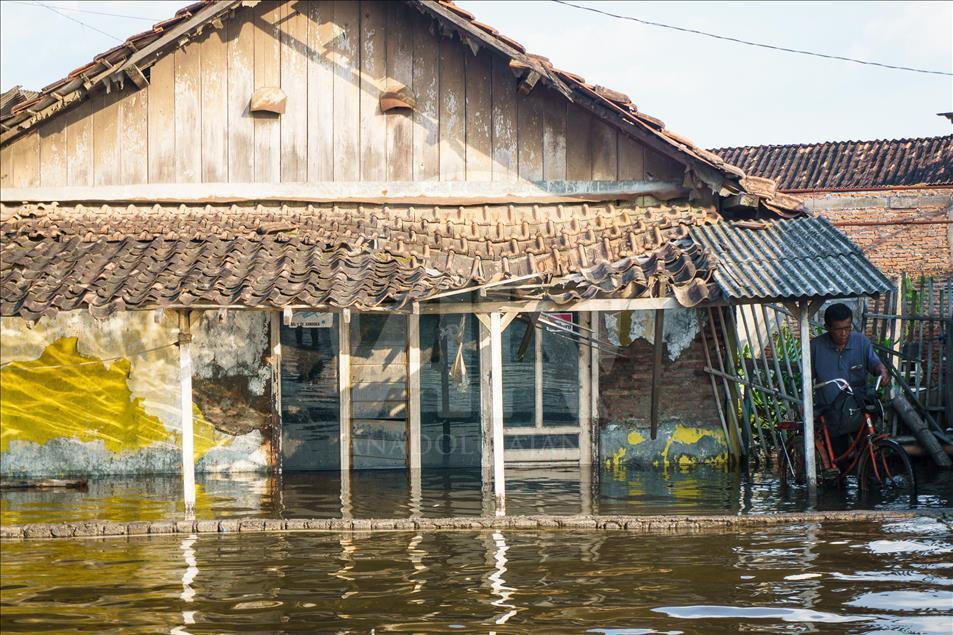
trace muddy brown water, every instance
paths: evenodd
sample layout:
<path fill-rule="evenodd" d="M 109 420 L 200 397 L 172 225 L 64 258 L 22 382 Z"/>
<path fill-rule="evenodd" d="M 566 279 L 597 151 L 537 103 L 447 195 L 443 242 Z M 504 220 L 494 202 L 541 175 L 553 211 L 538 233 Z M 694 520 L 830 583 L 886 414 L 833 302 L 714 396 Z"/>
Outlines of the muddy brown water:
<path fill-rule="evenodd" d="M 551 531 L 473 531 L 203 535 L 4 542 L 0 562 L 0 628 L 2 632 L 254 633 L 299 632 L 670 633 L 766 632 L 787 633 L 953 633 L 953 526 L 927 516 L 883 523 L 809 523 L 694 535 L 645 535 L 609 532 Z M 424 472 L 418 494 L 403 472 L 354 473 L 344 506 L 336 474 L 202 479 L 197 517 L 336 517 L 345 512 L 357 517 L 460 516 L 481 514 L 486 504 L 477 471 Z M 717 470 L 668 473 L 606 471 L 587 495 L 577 469 L 508 470 L 508 511 L 513 514 L 598 512 L 603 514 L 702 513 L 764 514 L 805 509 L 804 492 L 782 490 L 770 476 L 745 476 Z M 124 520 L 178 518 L 179 480 L 162 478 L 141 480 L 94 479 L 86 492 L 2 492 L 0 521 L 6 524 L 89 518 Z M 852 487 L 820 496 L 820 509 L 874 508 L 907 509 L 903 500 L 859 500 Z M 953 496 L 949 475 L 926 475 L 920 506 L 931 509 L 949 507 Z"/>

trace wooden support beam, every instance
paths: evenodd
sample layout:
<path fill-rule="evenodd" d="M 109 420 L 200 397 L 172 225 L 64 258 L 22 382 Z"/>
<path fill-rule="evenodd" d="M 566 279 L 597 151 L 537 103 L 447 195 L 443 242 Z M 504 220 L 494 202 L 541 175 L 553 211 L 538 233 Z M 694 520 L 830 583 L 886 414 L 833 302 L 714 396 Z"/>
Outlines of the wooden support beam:
<path fill-rule="evenodd" d="M 805 476 L 808 488 L 809 500 L 813 503 L 817 494 L 816 470 L 814 446 L 814 423 L 813 400 L 812 365 L 810 341 L 810 328 L 809 323 L 810 313 L 808 300 L 804 299 L 799 304 L 799 324 L 801 348 L 802 390 L 803 402 L 803 432 L 805 471 Z"/>
<path fill-rule="evenodd" d="M 493 449 L 494 481 L 494 491 L 497 515 L 505 515 L 505 489 L 503 415 L 502 364 L 502 321 L 500 312 L 493 312 L 490 317 L 491 395 L 491 414 Z"/>
<path fill-rule="evenodd" d="M 420 355 L 420 316 L 412 314 L 407 316 L 408 350 L 408 369 L 407 386 L 409 430 L 409 469 L 418 472 L 418 479 L 421 466 L 421 433 L 420 368 L 421 364 Z"/>
<path fill-rule="evenodd" d="M 282 404 L 281 381 L 281 358 L 282 354 L 280 336 L 280 330 L 282 315 L 280 311 L 272 311 L 270 315 L 271 368 L 272 386 L 272 459 L 273 467 L 280 473 L 282 469 Z"/>
<path fill-rule="evenodd" d="M 489 498 L 490 483 L 492 482 L 493 450 L 492 404 L 492 383 L 491 378 L 492 364 L 489 320 L 485 321 L 481 320 L 479 331 L 480 372 L 480 404 L 482 489 L 484 493 L 484 501 Z M 484 512 L 491 511 L 484 508 Z M 477 317 L 485 317 L 478 314 Z"/>
<path fill-rule="evenodd" d="M 185 510 L 187 515 L 193 515 L 196 499 L 194 453 L 193 397 L 192 392 L 191 322 L 188 311 L 179 311 L 179 331 L 178 338 L 179 360 L 180 400 L 181 439 L 181 451 L 184 501 Z"/>
<path fill-rule="evenodd" d="M 518 300 L 491 302 L 431 304 L 422 303 L 419 311 L 423 314 L 488 313 L 498 312 L 505 313 L 592 311 L 653 310 L 676 308 L 681 307 L 674 297 L 662 298 L 604 299 L 583 300 L 562 304 L 544 300 Z"/>
<path fill-rule="evenodd" d="M 654 357 L 651 382 L 650 423 L 650 436 L 652 440 L 656 439 L 657 435 L 659 420 L 659 407 L 664 344 L 664 310 L 655 310 L 655 317 L 654 344 Z"/>
<path fill-rule="evenodd" d="M 542 430 L 544 422 L 544 403 L 543 396 L 544 392 L 543 357 L 542 343 L 543 331 L 541 328 L 534 328 L 533 333 L 534 355 L 534 420 L 535 428 Z"/>
<path fill-rule="evenodd" d="M 579 395 L 578 401 L 579 405 L 579 430 L 580 472 L 585 475 L 590 474 L 592 461 L 591 452 L 592 417 L 591 386 L 591 353 L 595 349 L 580 342 L 579 349 L 578 371 Z M 590 328 L 592 315 L 587 312 L 579 312 L 578 317 L 580 330 L 584 332 Z M 590 492 L 588 498 L 590 504 L 588 512 L 584 503 L 582 513 L 591 513 L 591 475 L 589 481 Z M 588 499 L 583 491 L 583 503 Z"/>
<path fill-rule="evenodd" d="M 595 466 L 600 464 L 600 432 L 601 428 L 599 404 L 600 400 L 600 387 L 599 383 L 600 367 L 600 350 L 596 347 L 592 347 L 590 353 L 590 380 L 589 385 L 591 425 L 590 435 L 590 443 L 591 461 Z M 601 317 L 595 312 L 591 316 L 591 336 L 594 341 L 598 341 Z M 596 481 L 601 473 L 600 469 L 595 469 L 594 474 Z"/>
<path fill-rule="evenodd" d="M 340 446 L 340 468 L 343 480 L 345 474 L 349 474 L 351 467 L 351 419 L 350 364 L 350 312 L 342 312 L 338 318 L 339 336 L 339 366 L 338 371 Z"/>

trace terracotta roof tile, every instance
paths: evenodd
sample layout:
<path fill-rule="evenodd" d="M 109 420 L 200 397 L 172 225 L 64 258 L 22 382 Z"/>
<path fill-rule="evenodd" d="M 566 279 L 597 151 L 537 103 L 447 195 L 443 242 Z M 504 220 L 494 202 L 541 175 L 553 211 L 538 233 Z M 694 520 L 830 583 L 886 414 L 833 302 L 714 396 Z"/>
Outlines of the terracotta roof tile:
<path fill-rule="evenodd" d="M 708 297 L 709 264 L 704 253 L 691 245 L 688 228 L 716 222 L 721 218 L 711 209 L 678 204 L 644 208 L 627 205 L 574 205 L 487 205 L 464 207 L 264 205 L 250 206 L 72 206 L 46 205 L 0 206 L 3 242 L 0 275 L 3 315 L 20 315 L 28 319 L 85 306 L 95 311 L 187 304 L 282 306 L 289 304 L 368 307 L 424 299 L 442 290 L 535 273 L 555 285 L 554 298 L 587 297 L 603 294 L 632 298 L 652 292 L 662 279 L 679 289 L 686 298 Z M 683 276 L 690 260 L 692 276 Z"/>
<path fill-rule="evenodd" d="M 789 191 L 834 190 L 856 190 L 923 185 L 953 185 L 953 135 L 936 137 L 892 140 L 830 142 L 811 144 L 752 146 L 714 149 L 724 160 L 741 168 L 747 173 L 776 181 L 780 190 Z"/>

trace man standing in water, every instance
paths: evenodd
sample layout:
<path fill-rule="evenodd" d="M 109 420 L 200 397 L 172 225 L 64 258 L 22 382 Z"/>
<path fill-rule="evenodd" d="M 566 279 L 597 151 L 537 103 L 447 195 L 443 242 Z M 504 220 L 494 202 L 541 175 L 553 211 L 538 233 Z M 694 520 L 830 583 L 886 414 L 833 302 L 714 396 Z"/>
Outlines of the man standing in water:
<path fill-rule="evenodd" d="M 869 339 L 863 334 L 852 330 L 852 310 L 844 304 L 838 302 L 828 307 L 824 313 L 825 333 L 811 340 L 812 373 L 815 384 L 838 378 L 848 381 L 857 399 L 857 403 L 861 408 L 867 395 L 867 374 L 879 376 L 884 387 L 889 383 L 889 375 L 886 367 L 877 356 Z M 844 419 L 843 412 L 847 410 L 842 403 L 848 398 L 837 384 L 829 384 L 815 391 L 815 403 L 819 412 L 824 416 L 830 430 L 833 449 L 836 454 L 842 454 L 848 447 L 850 433 L 857 429 Z"/>

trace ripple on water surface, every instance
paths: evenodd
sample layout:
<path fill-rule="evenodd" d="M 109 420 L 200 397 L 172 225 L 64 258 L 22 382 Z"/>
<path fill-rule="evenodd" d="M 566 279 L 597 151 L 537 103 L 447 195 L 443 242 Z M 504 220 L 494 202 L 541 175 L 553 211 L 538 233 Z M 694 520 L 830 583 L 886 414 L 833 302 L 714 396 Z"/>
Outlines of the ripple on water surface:
<path fill-rule="evenodd" d="M 168 633 L 314 631 L 487 632 L 705 633 L 746 632 L 921 633 L 950 632 L 952 598 L 949 581 L 939 575 L 950 558 L 943 549 L 885 551 L 852 547 L 893 540 L 951 545 L 949 536 L 909 522 L 906 528 L 834 523 L 775 527 L 730 534 L 636 536 L 619 532 L 534 531 L 238 534 L 8 543 L 3 545 L 0 629 L 5 632 L 95 632 Z"/>

